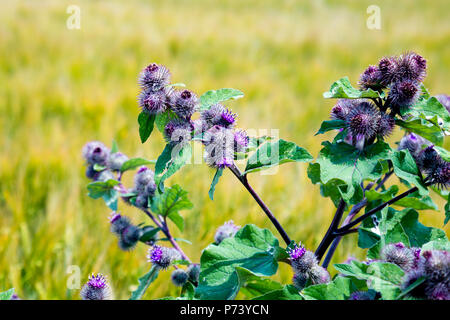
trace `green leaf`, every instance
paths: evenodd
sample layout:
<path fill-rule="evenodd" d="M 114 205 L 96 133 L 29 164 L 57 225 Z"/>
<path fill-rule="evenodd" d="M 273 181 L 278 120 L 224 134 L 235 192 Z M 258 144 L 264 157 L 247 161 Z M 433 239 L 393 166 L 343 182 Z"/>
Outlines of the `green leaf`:
<path fill-rule="evenodd" d="M 445 214 L 444 227 L 447 224 L 450 219 L 450 194 L 449 197 L 445 206 Z"/>
<path fill-rule="evenodd" d="M 301 295 L 299 294 L 297 289 L 292 285 L 286 285 L 281 289 L 279 289 L 267 292 L 267 293 L 257 297 L 253 298 L 252 300 L 301 300 L 303 299 Z"/>
<path fill-rule="evenodd" d="M 319 130 L 315 135 L 322 134 L 332 130 L 337 130 L 345 127 L 345 121 L 343 120 L 325 120 L 327 121 L 323 121 Z"/>
<path fill-rule="evenodd" d="M 209 191 L 209 196 L 211 200 L 213 200 L 215 189 L 216 186 L 219 180 L 223 173 L 223 168 L 219 168 L 217 169 L 211 184 Z"/>
<path fill-rule="evenodd" d="M 244 96 L 243 92 L 236 89 L 228 88 L 222 88 L 224 89 L 212 90 L 208 91 L 200 97 L 200 111 L 207 110 L 212 105 L 231 99 L 238 99 Z"/>
<path fill-rule="evenodd" d="M 93 169 L 98 172 L 105 170 L 107 167 L 96 163 L 93 165 Z"/>
<path fill-rule="evenodd" d="M 339 191 L 342 197 L 346 202 L 354 204 L 362 200 L 363 196 L 363 191 L 361 187 L 362 182 L 366 180 L 374 181 L 380 177 L 384 171 L 380 160 L 389 159 L 391 150 L 389 145 L 382 141 L 378 141 L 374 144 L 367 147 L 361 151 L 346 143 L 342 142 L 331 143 L 327 141 L 322 143 L 324 147 L 320 152 L 316 162 L 319 166 L 316 165 L 310 169 L 309 175 L 313 178 L 313 183 L 319 179 L 323 185 L 333 182 L 335 187 L 330 190 L 325 190 L 327 193 Z"/>
<path fill-rule="evenodd" d="M 448 131 L 450 130 L 450 115 L 446 108 L 441 104 L 437 98 L 432 97 L 430 98 L 421 100 L 416 104 L 411 109 L 408 113 L 414 117 L 426 119 L 430 119 L 436 117 L 442 120 L 443 128 Z"/>
<path fill-rule="evenodd" d="M 140 300 L 146 291 L 149 286 L 157 277 L 159 272 L 157 268 L 153 265 L 152 267 L 148 273 L 142 277 L 138 279 L 139 283 L 139 284 L 138 288 L 134 291 L 132 293 L 130 300 Z"/>
<path fill-rule="evenodd" d="M 106 204 L 109 208 L 115 211 L 117 210 L 118 198 L 118 194 L 114 187 L 120 183 L 115 180 L 111 179 L 105 182 L 101 181 L 92 182 L 87 185 L 88 193 L 89 196 L 94 199 L 97 199 L 102 197 Z"/>
<path fill-rule="evenodd" d="M 394 169 L 394 173 L 400 178 L 417 187 L 420 195 L 428 195 L 428 191 L 426 186 L 423 183 L 421 178 L 415 160 L 407 149 L 399 151 L 394 151 L 391 158 Z"/>
<path fill-rule="evenodd" d="M 374 98 L 383 97 L 379 93 L 370 89 L 363 91 L 354 88 L 349 81 L 348 77 L 343 77 L 337 81 L 332 84 L 328 92 L 323 93 L 323 98 L 344 98 L 349 99 L 370 98 Z"/>
<path fill-rule="evenodd" d="M 436 240 L 433 240 L 424 244 L 423 243 L 422 250 L 441 250 L 450 251 L 450 242 L 446 239 L 440 239 Z"/>
<path fill-rule="evenodd" d="M 190 282 L 189 281 L 182 287 L 181 297 L 186 299 L 189 300 L 194 300 L 195 289 L 194 285 Z"/>
<path fill-rule="evenodd" d="M 190 143 L 186 143 L 184 144 L 176 144 L 178 145 L 167 144 L 161 155 L 158 158 L 155 167 L 156 182 L 158 186 L 159 190 L 163 190 L 164 181 L 175 173 L 191 160 L 192 152 L 192 147 Z"/>
<path fill-rule="evenodd" d="M 264 144 L 249 158 L 245 169 L 245 173 L 248 173 L 266 169 L 288 162 L 309 162 L 313 160 L 313 158 L 307 150 L 298 146 L 294 143 L 280 139 L 280 140 L 270 143 L 268 142 Z"/>
<path fill-rule="evenodd" d="M 157 162 L 154 160 L 149 160 L 142 158 L 132 158 L 123 163 L 121 167 L 120 171 L 123 172 L 130 170 L 132 170 L 140 166 L 144 165 L 153 164 Z"/>
<path fill-rule="evenodd" d="M 143 111 L 139 114 L 138 118 L 139 128 L 139 133 L 142 144 L 143 143 L 148 139 L 152 132 L 154 127 L 154 124 L 156 116 L 155 115 L 151 115 Z"/>
<path fill-rule="evenodd" d="M 0 294 L 0 300 L 11 300 L 11 299 L 14 294 L 14 288 L 12 288 L 4 292 L 1 292 Z"/>
<path fill-rule="evenodd" d="M 238 275 L 239 281 L 239 286 L 242 293 L 248 297 L 253 298 L 267 293 L 276 290 L 283 289 L 283 285 L 279 283 L 268 278 L 258 276 L 249 270 L 241 267 L 236 267 L 236 271 Z"/>
<path fill-rule="evenodd" d="M 406 197 L 395 202 L 393 205 L 402 207 L 411 208 L 418 210 L 428 210 L 426 209 L 438 210 L 437 205 L 433 201 L 431 197 L 427 196 L 422 196 L 417 192 L 415 192 Z M 366 197 L 368 201 L 381 200 L 385 203 L 395 197 L 399 190 L 399 186 L 393 185 L 388 189 L 382 192 L 378 192 L 374 190 L 370 190 L 366 191 Z"/>
<path fill-rule="evenodd" d="M 112 142 L 112 146 L 110 151 L 111 155 L 113 153 L 117 153 L 119 150 L 117 142 L 114 139 Z"/>
<path fill-rule="evenodd" d="M 442 131 L 439 126 L 427 120 L 420 118 L 413 118 L 409 120 L 404 120 L 396 119 L 396 124 L 410 132 L 415 133 L 430 141 L 436 145 L 442 146 L 444 138 L 444 135 Z"/>
<path fill-rule="evenodd" d="M 279 243 L 269 230 L 259 228 L 254 225 L 246 225 L 236 233 L 234 237 L 223 240 L 219 245 L 211 244 L 203 251 L 201 258 L 201 272 L 199 278 L 199 284 L 196 290 L 196 296 L 202 299 L 232 299 L 236 297 L 241 285 L 238 272 L 235 268 L 240 267 L 252 272 L 256 276 L 270 276 L 276 273 L 278 268 L 277 255 Z"/>
<path fill-rule="evenodd" d="M 350 296 L 356 290 L 351 278 L 337 276 L 333 281 L 325 284 L 319 284 L 310 286 L 306 288 L 301 291 L 301 295 L 307 300 L 347 300 Z"/>
<path fill-rule="evenodd" d="M 370 264 L 365 264 L 357 261 L 353 261 L 349 264 L 335 264 L 334 266 L 341 274 L 355 277 L 355 278 L 367 281 L 367 286 L 371 289 L 375 290 L 381 293 L 383 299 L 388 300 L 395 299 L 401 292 L 400 285 L 405 272 L 395 264 L 379 262 L 374 262 Z"/>
<path fill-rule="evenodd" d="M 152 226 L 147 226 L 142 229 L 142 234 L 139 239 L 142 242 L 147 242 L 155 239 L 157 234 L 161 229 L 157 227 L 158 228 L 156 228 Z"/>
<path fill-rule="evenodd" d="M 166 126 L 169 121 L 177 117 L 174 113 L 169 110 L 167 110 L 164 112 L 156 115 L 156 117 L 155 122 L 156 126 L 160 132 L 164 134 L 164 131 Z"/>

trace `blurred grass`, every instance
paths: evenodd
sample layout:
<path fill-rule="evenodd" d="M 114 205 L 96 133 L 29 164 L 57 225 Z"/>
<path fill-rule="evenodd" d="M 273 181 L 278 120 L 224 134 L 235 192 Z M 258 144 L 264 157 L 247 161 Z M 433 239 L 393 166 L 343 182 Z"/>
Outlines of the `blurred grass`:
<path fill-rule="evenodd" d="M 108 144 L 115 138 L 125 154 L 155 159 L 164 145 L 159 134 L 154 134 L 143 147 L 139 141 L 137 127 L 137 73 L 150 62 L 163 63 L 171 69 L 174 82 L 183 82 L 200 94 L 209 89 L 232 87 L 243 90 L 247 97 L 229 104 L 239 115 L 239 126 L 243 128 L 279 128 L 281 137 L 295 142 L 317 155 L 323 136 L 313 136 L 334 102 L 322 100 L 322 94 L 334 80 L 347 74 L 354 84 L 360 72 L 369 64 L 376 63 L 381 56 L 413 49 L 429 59 L 429 75 L 425 82 L 433 94 L 448 92 L 448 75 L 450 68 L 450 24 L 447 0 L 430 1 L 310 1 L 167 1 L 2 1 L 0 9 L 0 291 L 13 286 L 21 297 L 28 299 L 78 299 L 78 290 L 67 290 L 67 266 L 78 265 L 81 269 L 83 283 L 90 272 L 103 272 L 110 277 L 116 298 L 127 299 L 137 280 L 149 267 L 145 257 L 146 249 L 143 245 L 128 253 L 120 252 L 109 230 L 107 219 L 109 211 L 101 202 L 86 197 L 84 169 L 79 150 L 87 140 L 101 140 Z M 185 168 L 168 183 L 179 184 L 188 190 L 195 207 L 186 213 L 186 230 L 182 236 L 192 241 L 194 245 L 181 244 L 187 253 L 197 262 L 203 248 L 212 242 L 215 228 L 230 219 L 241 225 L 252 223 L 274 230 L 260 210 L 228 172 L 218 184 L 214 202 L 209 200 L 207 193 L 213 173 L 208 167 L 196 165 Z M 311 248 L 317 246 L 333 213 L 331 202 L 320 197 L 318 187 L 310 185 L 305 165 L 286 164 L 273 176 L 252 175 L 251 181 L 293 238 Z M 155 298 L 177 293 L 165 273 L 149 290 L 145 298 Z M 355 236 L 349 236 L 342 242 L 333 261 L 342 262 L 351 253 L 363 259 L 364 251 L 356 249 Z M 371 3 L 381 7 L 382 30 L 366 29 L 366 9 Z M 81 7 L 81 30 L 66 29 L 67 6 L 75 3 Z M 421 221 L 442 228 L 443 216 L 442 212 L 422 212 Z M 144 217 L 131 208 L 121 207 L 136 223 L 145 221 Z M 291 271 L 283 264 L 278 278 L 286 282 L 290 281 Z"/>

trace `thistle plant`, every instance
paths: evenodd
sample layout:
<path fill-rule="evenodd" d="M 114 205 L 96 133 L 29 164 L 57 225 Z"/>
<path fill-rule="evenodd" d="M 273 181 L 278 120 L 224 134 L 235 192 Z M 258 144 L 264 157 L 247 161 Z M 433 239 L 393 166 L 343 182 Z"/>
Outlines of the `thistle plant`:
<path fill-rule="evenodd" d="M 450 208 L 447 188 L 450 183 L 450 154 L 444 147 L 444 139 L 450 130 L 449 98 L 445 95 L 432 96 L 424 85 L 428 62 L 417 53 L 409 52 L 398 56 L 384 57 L 363 71 L 355 89 L 347 76 L 334 82 L 323 98 L 336 99 L 328 120 L 323 121 L 317 134 L 335 134 L 330 141 L 324 141 L 317 158 L 295 143 L 269 136 L 253 137 L 237 126 L 238 114 L 229 107 L 230 100 L 244 97 L 241 91 L 229 88 L 208 91 L 200 96 L 183 85 L 171 83 L 171 73 L 167 67 L 153 63 L 143 69 L 138 77 L 141 90 L 137 97 L 140 110 L 138 118 L 140 141 L 145 144 L 156 127 L 164 137 L 166 146 L 156 160 L 129 157 L 121 152 L 114 141 L 111 150 L 98 141 L 86 143 L 82 152 L 86 162 L 86 177 L 93 181 L 87 185 L 89 196 L 95 199 L 102 198 L 111 211 L 110 229 L 117 238 L 119 248 L 128 252 L 138 245 L 148 245 L 149 272 L 139 279 L 139 286 L 130 299 L 140 299 L 160 272 L 170 272 L 173 285 L 181 287 L 178 299 L 233 299 L 240 293 L 247 298 L 266 299 L 339 299 L 362 300 L 389 299 L 449 299 L 450 280 L 449 242 L 443 230 L 422 225 L 418 220 L 419 210 L 439 210 L 433 199 L 441 197 L 446 201 L 444 226 L 450 219 Z M 230 221 L 217 228 L 213 243 L 204 249 L 199 262 L 192 261 L 183 251 L 178 239 L 172 236 L 171 228 L 176 227 L 183 232 L 184 219 L 180 212 L 192 208 L 187 192 L 177 185 L 168 185 L 167 181 L 191 161 L 194 142 L 203 145 L 204 162 L 213 172 L 209 196 L 213 201 L 216 185 L 227 170 L 255 201 L 272 224 L 283 243 L 270 231 L 251 224 L 240 227 Z M 307 239 L 293 239 L 287 234 L 295 226 L 285 229 L 248 181 L 251 174 L 280 165 L 287 162 L 308 162 L 308 176 L 320 189 L 320 193 L 334 204 L 336 211 L 328 228 L 317 248 L 307 248 L 298 243 Z M 358 237 L 358 246 L 367 250 L 367 260 L 360 262 L 350 258 L 346 263 L 335 264 L 332 271 L 329 265 L 342 237 L 353 235 Z M 148 224 L 135 225 L 124 213 L 128 206 L 119 209 L 119 199 L 126 204 L 138 208 L 148 220 Z M 269 278 L 277 272 L 279 263 L 290 264 L 292 271 L 292 283 L 282 284 Z M 86 294 L 98 283 L 104 283 L 102 276 L 91 277 L 82 291 L 82 297 L 104 297 L 108 295 Z M 122 180 L 123 174 L 136 169 L 134 185 L 126 187 Z M 405 133 L 399 142 L 391 141 L 400 130 Z"/>

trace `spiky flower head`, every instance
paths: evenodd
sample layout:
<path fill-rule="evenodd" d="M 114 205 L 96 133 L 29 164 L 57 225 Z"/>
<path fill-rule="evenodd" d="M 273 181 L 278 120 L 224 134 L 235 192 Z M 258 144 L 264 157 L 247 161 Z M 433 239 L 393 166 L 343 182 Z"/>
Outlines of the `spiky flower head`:
<path fill-rule="evenodd" d="M 306 287 L 309 279 L 308 275 L 303 273 L 294 273 L 292 281 L 293 285 L 299 290 L 301 290 Z"/>
<path fill-rule="evenodd" d="M 389 244 L 384 247 L 381 252 L 381 258 L 387 262 L 392 263 L 397 265 L 404 270 L 407 271 L 411 270 L 414 266 L 415 257 L 413 252 L 409 248 L 405 247 L 403 243 L 397 243 L 393 244 Z"/>
<path fill-rule="evenodd" d="M 90 164 L 106 165 L 106 162 L 109 155 L 110 151 L 104 144 L 98 141 L 91 141 L 93 142 L 89 142 L 83 147 L 82 152 L 84 159 L 88 162 L 86 163 Z"/>
<path fill-rule="evenodd" d="M 138 97 L 138 103 L 142 110 L 143 111 L 151 115 L 159 114 L 165 111 L 168 103 L 170 102 L 170 98 L 172 90 L 164 88 L 158 91 L 154 91 L 151 89 L 146 89 L 142 90 Z"/>
<path fill-rule="evenodd" d="M 437 163 L 437 164 L 432 170 L 428 170 L 428 175 L 427 179 L 433 184 L 435 184 L 438 188 L 443 189 L 447 189 L 450 185 L 450 163 L 441 159 Z"/>
<path fill-rule="evenodd" d="M 310 271 L 313 267 L 318 265 L 317 258 L 313 252 L 307 250 L 301 245 L 296 245 L 288 252 L 290 256 L 291 266 L 295 273 L 306 273 Z"/>
<path fill-rule="evenodd" d="M 372 89 L 373 90 L 379 91 L 385 88 L 385 86 L 381 84 L 382 82 L 382 78 L 381 73 L 378 66 L 372 65 L 370 65 L 361 75 L 360 77 L 359 84 L 362 90 Z"/>
<path fill-rule="evenodd" d="M 332 120 L 347 120 L 347 117 L 351 110 L 359 104 L 362 100 L 356 99 L 339 99 L 336 105 L 332 108 L 330 116 Z"/>
<path fill-rule="evenodd" d="M 125 228 L 120 235 L 119 240 L 119 247 L 124 251 L 128 251 L 134 249 L 142 234 L 142 230 L 136 226 L 135 226 L 131 224 Z"/>
<path fill-rule="evenodd" d="M 180 91 L 175 91 L 171 96 L 171 109 L 178 117 L 189 120 L 196 110 L 198 105 L 198 99 L 196 95 L 192 91 L 188 90 L 184 90 Z"/>
<path fill-rule="evenodd" d="M 221 127 L 217 125 L 210 129 L 204 134 L 202 142 L 205 146 L 205 162 L 210 166 L 214 168 L 223 168 L 231 166 L 233 164 L 234 154 L 234 134 L 232 130 Z"/>
<path fill-rule="evenodd" d="M 95 274 L 97 275 L 92 274 L 89 278 L 88 282 L 83 286 L 81 290 L 80 295 L 83 300 L 111 300 L 112 293 L 105 276 L 102 274 Z"/>
<path fill-rule="evenodd" d="M 92 180 L 94 180 L 97 176 L 99 172 L 94 169 L 94 165 L 90 164 L 92 165 L 88 165 L 85 172 L 86 177 Z"/>
<path fill-rule="evenodd" d="M 186 271 L 182 269 L 177 269 L 172 272 L 171 277 L 172 283 L 176 286 L 181 287 L 185 285 L 188 280 L 189 277 Z"/>
<path fill-rule="evenodd" d="M 135 206 L 139 208 L 147 208 L 148 206 L 148 195 L 144 194 L 138 194 L 135 200 Z"/>
<path fill-rule="evenodd" d="M 214 239 L 216 244 L 220 244 L 224 239 L 229 238 L 234 236 L 240 228 L 240 226 L 235 225 L 233 221 L 231 220 L 227 222 L 226 222 L 221 226 L 218 228 L 215 234 Z"/>
<path fill-rule="evenodd" d="M 397 59 L 394 57 L 384 57 L 379 61 L 378 68 L 380 72 L 381 82 L 382 85 L 387 86 L 391 84 L 396 78 Z"/>
<path fill-rule="evenodd" d="M 450 286 L 450 254 L 448 251 L 440 250 L 427 250 L 422 253 L 425 259 L 424 266 L 424 270 L 427 275 L 432 281 L 439 282 L 445 282 Z"/>
<path fill-rule="evenodd" d="M 330 275 L 326 269 L 318 265 L 314 265 L 308 272 L 310 279 L 312 284 L 321 284 L 330 282 L 331 277 L 330 276 Z"/>
<path fill-rule="evenodd" d="M 236 122 L 236 117 L 238 116 L 229 109 L 226 109 L 222 111 L 219 121 L 216 124 L 225 128 L 233 128 Z"/>
<path fill-rule="evenodd" d="M 115 234 L 120 236 L 122 233 L 127 227 L 131 225 L 130 219 L 115 212 L 114 212 L 110 215 L 111 231 L 111 232 Z"/>
<path fill-rule="evenodd" d="M 350 296 L 348 300 L 374 300 L 375 296 L 375 295 L 368 291 L 354 291 Z"/>
<path fill-rule="evenodd" d="M 404 292 L 407 289 L 416 282 L 419 278 L 423 277 L 427 277 L 426 276 L 422 267 L 418 269 L 413 269 L 406 272 L 404 278 L 403 276 L 401 287 Z M 410 295 L 417 298 L 425 298 L 425 289 L 427 285 L 428 284 L 424 283 L 414 288 L 409 294 Z"/>
<path fill-rule="evenodd" d="M 448 95 L 440 94 L 442 95 L 437 95 L 436 97 L 441 104 L 446 108 L 449 113 L 450 113 L 450 96 Z"/>
<path fill-rule="evenodd" d="M 425 291 L 428 298 L 432 300 L 450 300 L 450 287 L 448 281 L 446 282 L 448 283 L 437 283 L 433 286 L 428 287 Z"/>
<path fill-rule="evenodd" d="M 367 140 L 373 137 L 377 132 L 378 124 L 380 116 L 379 110 L 370 102 L 365 101 L 360 103 L 357 107 L 352 108 L 346 118 L 346 123 L 349 133 L 355 141 L 354 142 L 356 145 L 356 140 Z"/>
<path fill-rule="evenodd" d="M 409 133 L 404 136 L 401 140 L 399 144 L 398 150 L 402 150 L 407 149 L 416 160 L 416 162 L 419 157 L 419 155 L 422 149 L 422 145 L 427 145 L 430 143 L 422 137 L 418 135 L 413 133 Z"/>
<path fill-rule="evenodd" d="M 129 159 L 126 155 L 120 152 L 116 152 L 110 154 L 107 161 L 107 166 L 110 170 L 115 171 L 119 171 L 124 163 Z"/>
<path fill-rule="evenodd" d="M 198 282 L 199 278 L 200 270 L 200 265 L 198 264 L 190 264 L 186 271 L 188 275 L 190 281 L 194 282 L 194 283 Z"/>
<path fill-rule="evenodd" d="M 100 172 L 99 172 L 95 179 L 97 181 L 105 182 L 109 180 L 114 180 L 115 178 L 114 174 L 110 171 L 108 170 L 104 170 Z"/>
<path fill-rule="evenodd" d="M 194 128 L 192 123 L 183 119 L 178 119 L 176 118 L 169 121 L 166 125 L 164 131 L 164 136 L 167 142 L 174 145 L 187 143 L 191 141 L 192 137 L 191 133 L 193 132 Z"/>
<path fill-rule="evenodd" d="M 413 52 L 408 52 L 398 57 L 396 66 L 395 71 L 395 79 L 402 80 L 409 80 L 418 83 L 423 81 L 426 76 L 426 72 L 427 64 L 426 60 L 421 56 Z"/>
<path fill-rule="evenodd" d="M 396 114 L 402 114 L 408 111 L 417 101 L 419 97 L 420 93 L 420 89 L 417 83 L 411 80 L 404 80 L 393 83 L 390 87 L 390 89 L 386 103 L 392 110 Z"/>
<path fill-rule="evenodd" d="M 201 112 L 201 119 L 204 121 L 205 125 L 208 129 L 215 125 L 219 124 L 220 120 L 221 120 L 222 116 L 226 109 L 223 105 L 218 103 L 213 105 L 208 109 Z"/>
<path fill-rule="evenodd" d="M 155 245 L 153 248 L 149 249 L 147 257 L 149 262 L 150 262 L 156 267 L 160 269 L 166 269 L 170 266 L 173 261 L 180 260 L 181 256 L 179 252 L 174 249 Z"/>
<path fill-rule="evenodd" d="M 154 92 L 158 91 L 164 88 L 170 84 L 170 72 L 165 66 L 156 64 L 157 63 L 152 63 L 143 69 L 139 76 L 139 83 L 144 89 L 148 89 Z"/>
<path fill-rule="evenodd" d="M 142 194 L 146 195 L 145 190 L 146 192 L 146 188 L 149 184 L 153 185 L 155 184 L 154 177 L 154 172 L 150 169 L 144 166 L 141 166 L 138 170 L 134 177 L 134 188 L 138 194 Z"/>
<path fill-rule="evenodd" d="M 395 119 L 391 115 L 383 113 L 379 118 L 377 131 L 377 135 L 378 135 L 384 138 L 389 136 L 393 132 L 395 125 Z"/>
<path fill-rule="evenodd" d="M 245 152 L 247 149 L 249 142 L 249 138 L 247 134 L 244 130 L 239 130 L 234 133 L 234 151 L 237 152 Z"/>
<path fill-rule="evenodd" d="M 419 152 L 418 157 L 418 164 L 421 170 L 423 170 L 428 173 L 434 171 L 441 161 L 441 157 L 440 156 L 437 152 L 434 147 L 434 145 L 430 145 Z"/>

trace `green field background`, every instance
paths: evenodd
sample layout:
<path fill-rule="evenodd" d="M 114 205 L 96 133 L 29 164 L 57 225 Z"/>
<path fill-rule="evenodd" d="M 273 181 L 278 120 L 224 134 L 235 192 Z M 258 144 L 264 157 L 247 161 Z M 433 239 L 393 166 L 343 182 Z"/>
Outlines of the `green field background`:
<path fill-rule="evenodd" d="M 87 198 L 81 147 L 89 140 L 100 140 L 109 145 L 114 138 L 127 155 L 156 159 L 163 147 L 163 140 L 157 131 L 144 146 L 138 138 L 137 74 L 150 62 L 162 63 L 171 69 L 174 82 L 182 82 L 199 94 L 211 89 L 230 87 L 242 90 L 246 97 L 228 104 L 239 116 L 238 125 L 243 128 L 279 129 L 281 138 L 295 142 L 316 156 L 323 139 L 331 136 L 314 136 L 322 120 L 327 118 L 333 103 L 321 97 L 334 80 L 346 75 L 355 83 L 366 65 L 375 64 L 381 56 L 415 50 L 429 60 L 428 76 L 424 82 L 432 94 L 449 93 L 450 45 L 449 0 L 425 1 L 269 1 L 257 0 L 215 1 L 200 0 L 118 1 L 4 1 L 0 2 L 0 292 L 14 286 L 20 298 L 29 299 L 79 299 L 79 291 L 67 289 L 67 267 L 79 265 L 83 283 L 91 272 L 102 272 L 108 276 L 116 299 L 127 299 L 137 284 L 137 279 L 149 269 L 144 244 L 129 252 L 120 252 L 115 238 L 109 231 L 108 216 L 110 211 L 102 202 Z M 214 202 L 207 197 L 213 171 L 205 165 L 192 165 L 182 169 L 168 184 L 181 184 L 189 193 L 195 209 L 183 213 L 186 219 L 186 230 L 182 235 L 174 230 L 175 235 L 191 240 L 193 244 L 180 243 L 193 261 L 199 261 L 201 250 L 213 241 L 215 228 L 232 218 L 238 226 L 250 223 L 276 231 L 264 217 L 262 212 L 229 172 L 225 173 L 217 187 Z M 249 179 L 293 238 L 314 250 L 325 231 L 333 213 L 332 201 L 320 197 L 318 186 L 312 185 L 307 177 L 305 164 L 284 164 L 274 176 L 254 174 Z M 144 298 L 150 299 L 178 294 L 166 271 L 150 288 Z M 364 252 L 356 247 L 356 235 L 345 238 L 332 261 L 342 263 L 350 254 L 364 259 Z M 72 3 L 81 7 L 81 30 L 70 30 L 66 28 L 67 8 Z M 381 30 L 370 30 L 366 27 L 367 7 L 373 3 L 381 8 Z M 423 222 L 440 228 L 444 222 L 443 202 L 437 199 L 441 212 L 424 211 L 419 218 Z M 136 223 L 145 222 L 145 217 L 133 208 L 121 205 L 120 209 Z M 276 279 L 288 283 L 292 275 L 288 265 L 282 265 Z M 397 141 L 402 133 L 397 130 L 390 141 Z M 131 182 L 132 174 L 128 173 L 124 180 Z"/>

